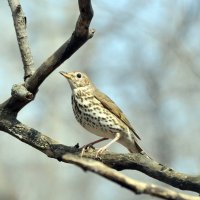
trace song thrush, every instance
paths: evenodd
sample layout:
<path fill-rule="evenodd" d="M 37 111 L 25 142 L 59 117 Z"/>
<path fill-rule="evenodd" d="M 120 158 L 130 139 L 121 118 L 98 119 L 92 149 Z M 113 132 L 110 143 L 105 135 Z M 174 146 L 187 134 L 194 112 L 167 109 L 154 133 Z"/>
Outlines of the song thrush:
<path fill-rule="evenodd" d="M 90 132 L 98 136 L 102 137 L 101 139 L 89 144 L 94 144 L 101 141 L 108 139 L 112 139 L 108 144 L 98 150 L 96 156 L 100 154 L 106 150 L 109 146 L 115 142 L 119 143 L 128 149 L 130 152 L 135 153 L 141 152 L 142 150 L 138 144 L 136 140 L 141 138 L 138 136 L 128 120 L 118 106 L 107 96 L 98 90 L 93 84 L 85 73 L 79 72 L 72 72 L 68 73 L 64 72 L 60 72 L 68 81 L 71 87 L 72 93 L 72 105 L 75 117 L 80 124 L 86 129 Z"/>

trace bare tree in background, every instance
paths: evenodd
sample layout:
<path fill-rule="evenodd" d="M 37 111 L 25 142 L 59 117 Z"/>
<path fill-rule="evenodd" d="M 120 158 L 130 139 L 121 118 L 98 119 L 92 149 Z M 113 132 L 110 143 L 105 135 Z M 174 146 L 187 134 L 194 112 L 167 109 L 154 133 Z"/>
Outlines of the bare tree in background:
<path fill-rule="evenodd" d="M 17 0 L 8 0 L 12 12 L 18 43 L 24 67 L 24 80 L 23 84 L 15 84 L 12 88 L 11 97 L 0 104 L 0 130 L 5 132 L 26 143 L 44 153 L 49 157 L 54 158 L 66 163 L 70 163 L 100 175 L 124 187 L 137 194 L 146 194 L 163 198 L 164 199 L 200 199 L 199 197 L 179 193 L 156 185 L 139 182 L 132 179 L 117 171 L 126 169 L 137 170 L 142 172 L 149 176 L 175 187 L 183 190 L 187 190 L 200 193 L 200 176 L 191 176 L 177 172 L 151 159 L 144 155 L 138 154 L 115 154 L 110 152 L 104 153 L 98 161 L 95 157 L 96 150 L 92 150 L 86 153 L 82 159 L 80 155 L 81 150 L 78 145 L 72 147 L 63 145 L 38 131 L 20 122 L 17 118 L 18 113 L 28 104 L 34 100 L 40 86 L 50 74 L 73 54 L 93 36 L 94 30 L 89 28 L 90 23 L 93 16 L 93 12 L 90 0 L 79 0 L 79 4 L 80 14 L 76 24 L 75 30 L 67 41 L 46 60 L 37 68 L 35 67 L 30 47 L 29 47 L 26 28 L 26 20 L 21 6 Z M 154 72 L 148 71 L 145 75 L 149 82 L 148 88 L 157 88 L 158 82 L 156 79 L 152 78 Z M 156 104 L 159 105 L 160 99 L 159 90 L 149 90 Z M 166 141 L 162 144 L 168 146 L 168 142 Z M 177 50 L 176 55 L 183 53 Z M 159 113 L 158 111 L 152 110 L 152 112 Z M 155 115 L 159 121 L 159 116 Z M 174 41 L 178 41 L 176 37 Z M 160 107 L 156 106 L 155 109 Z M 175 42 L 171 45 L 175 45 Z"/>

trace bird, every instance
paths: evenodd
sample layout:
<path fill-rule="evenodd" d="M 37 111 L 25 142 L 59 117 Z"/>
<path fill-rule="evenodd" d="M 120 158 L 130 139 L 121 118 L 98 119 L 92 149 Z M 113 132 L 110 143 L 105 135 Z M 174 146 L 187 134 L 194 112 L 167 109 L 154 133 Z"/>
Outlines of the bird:
<path fill-rule="evenodd" d="M 140 138 L 120 108 L 116 104 L 113 100 L 112 100 L 105 94 L 95 87 L 95 86 L 90 79 L 85 73 L 77 71 L 69 72 L 65 72 L 61 71 L 60 74 L 64 76 L 68 81 L 72 91 L 72 95 L 71 98 L 73 111 L 76 119 L 85 129 L 94 134 L 102 138 L 84 146 L 85 147 L 95 144 L 104 140 L 111 139 L 111 141 L 103 147 L 99 148 L 96 154 L 96 158 L 98 156 L 108 149 L 113 143 L 118 142 L 126 148 L 132 153 L 140 153 L 144 150 L 139 146 L 138 141 Z M 83 153 L 85 149 L 84 147 L 82 153 Z"/>

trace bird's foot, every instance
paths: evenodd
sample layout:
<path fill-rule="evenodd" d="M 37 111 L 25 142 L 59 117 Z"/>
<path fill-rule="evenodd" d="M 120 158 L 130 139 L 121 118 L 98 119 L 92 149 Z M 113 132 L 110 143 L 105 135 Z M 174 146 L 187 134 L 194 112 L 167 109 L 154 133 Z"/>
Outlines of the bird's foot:
<path fill-rule="evenodd" d="M 82 147 L 80 148 L 82 149 L 81 156 L 82 157 L 85 151 L 90 148 L 95 149 L 93 146 L 93 145 L 105 140 L 108 140 L 108 138 L 102 138 L 97 140 L 96 140 L 90 143 L 85 145 Z"/>
<path fill-rule="evenodd" d="M 108 143 L 108 144 L 104 146 L 99 149 L 98 150 L 96 154 L 96 159 L 98 156 L 98 155 L 103 153 L 109 146 L 115 142 L 120 139 L 120 133 L 116 133 L 115 138 Z"/>
<path fill-rule="evenodd" d="M 98 158 L 99 155 L 103 153 L 103 152 L 107 150 L 107 147 L 105 146 L 103 147 L 98 149 L 97 154 L 96 152 L 95 158 Z"/>
<path fill-rule="evenodd" d="M 82 150 L 81 151 L 81 156 L 82 158 L 85 152 L 86 151 L 90 148 L 95 149 L 92 144 L 88 144 L 81 147 Z"/>
<path fill-rule="evenodd" d="M 83 157 L 85 150 L 85 148 L 82 148 L 81 153 L 81 159 Z"/>

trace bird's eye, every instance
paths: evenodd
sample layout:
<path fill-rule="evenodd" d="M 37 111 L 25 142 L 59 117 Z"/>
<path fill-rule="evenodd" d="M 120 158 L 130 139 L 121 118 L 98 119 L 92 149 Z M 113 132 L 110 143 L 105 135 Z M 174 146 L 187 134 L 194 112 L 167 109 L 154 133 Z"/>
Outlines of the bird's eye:
<path fill-rule="evenodd" d="M 83 76 L 79 73 L 75 76 L 77 76 L 77 78 L 81 78 Z"/>

